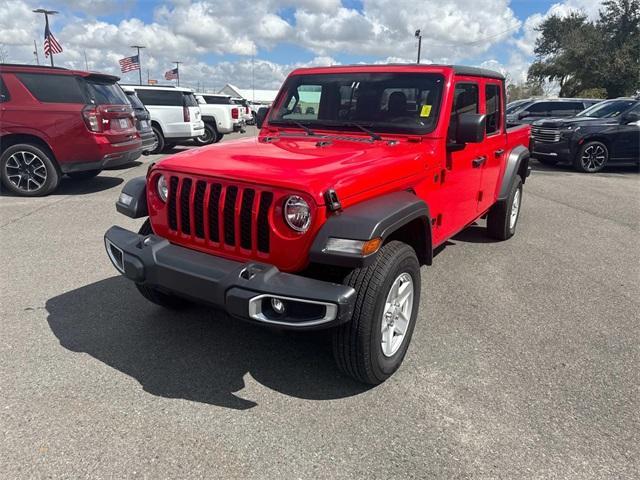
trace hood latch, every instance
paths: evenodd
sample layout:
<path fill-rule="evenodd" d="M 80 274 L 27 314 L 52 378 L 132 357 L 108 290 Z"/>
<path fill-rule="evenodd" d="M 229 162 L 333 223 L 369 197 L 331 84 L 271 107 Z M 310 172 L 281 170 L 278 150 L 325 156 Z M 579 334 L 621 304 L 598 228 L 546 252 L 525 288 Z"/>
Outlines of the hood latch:
<path fill-rule="evenodd" d="M 328 210 L 332 212 L 338 211 L 342 209 L 341 204 L 338 198 L 337 192 L 333 189 L 329 189 L 324 193 L 325 201 Z"/>

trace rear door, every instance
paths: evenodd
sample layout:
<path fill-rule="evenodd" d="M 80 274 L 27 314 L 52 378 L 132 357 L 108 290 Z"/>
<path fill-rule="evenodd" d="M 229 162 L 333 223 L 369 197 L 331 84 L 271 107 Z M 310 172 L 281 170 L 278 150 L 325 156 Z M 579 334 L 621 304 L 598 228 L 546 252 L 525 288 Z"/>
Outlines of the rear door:
<path fill-rule="evenodd" d="M 486 159 L 481 168 L 482 170 L 481 181 L 478 195 L 477 212 L 484 212 L 493 204 L 496 194 L 496 188 L 505 154 L 506 138 L 506 130 L 503 113 L 504 103 L 502 84 L 499 80 L 485 79 L 481 99 L 482 111 L 486 116 L 485 136 L 483 154 Z"/>

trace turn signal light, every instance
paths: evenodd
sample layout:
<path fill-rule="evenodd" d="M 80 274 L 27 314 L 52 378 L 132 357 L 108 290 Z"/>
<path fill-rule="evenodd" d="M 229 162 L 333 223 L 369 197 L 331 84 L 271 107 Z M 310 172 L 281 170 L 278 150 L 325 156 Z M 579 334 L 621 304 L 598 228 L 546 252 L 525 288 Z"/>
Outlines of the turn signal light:
<path fill-rule="evenodd" d="M 382 239 L 378 237 L 365 242 L 362 248 L 362 255 L 365 256 L 369 255 L 376 252 L 380 247 L 382 242 Z"/>

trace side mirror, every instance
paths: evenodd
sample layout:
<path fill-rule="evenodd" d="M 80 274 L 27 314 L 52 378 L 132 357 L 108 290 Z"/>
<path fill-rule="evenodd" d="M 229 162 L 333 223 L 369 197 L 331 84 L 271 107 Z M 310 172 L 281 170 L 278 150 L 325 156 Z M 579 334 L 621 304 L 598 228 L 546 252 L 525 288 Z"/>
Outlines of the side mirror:
<path fill-rule="evenodd" d="M 269 107 L 263 107 L 259 108 L 256 114 L 256 125 L 258 128 L 262 128 L 262 126 L 267 116 L 269 111 Z"/>
<path fill-rule="evenodd" d="M 522 119 L 528 116 L 529 114 L 529 112 L 527 111 L 522 111 L 517 114 L 518 119 Z"/>
<path fill-rule="evenodd" d="M 630 112 L 625 115 L 624 115 L 623 119 L 625 124 L 628 124 L 640 122 L 640 112 Z"/>
<path fill-rule="evenodd" d="M 484 140 L 486 125 L 486 115 L 482 114 L 464 114 L 459 117 L 456 134 L 456 143 L 460 144 L 473 143 L 479 143 Z"/>

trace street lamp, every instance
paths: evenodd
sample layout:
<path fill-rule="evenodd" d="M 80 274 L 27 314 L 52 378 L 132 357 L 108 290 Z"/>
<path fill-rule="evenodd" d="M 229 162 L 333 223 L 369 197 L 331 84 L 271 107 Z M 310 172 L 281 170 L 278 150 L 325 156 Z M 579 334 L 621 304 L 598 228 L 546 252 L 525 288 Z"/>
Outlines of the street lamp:
<path fill-rule="evenodd" d="M 417 60 L 417 64 L 420 64 L 421 46 L 421 39 L 422 41 L 421 30 L 419 29 L 415 31 L 415 36 L 418 40 L 418 47 Z"/>

